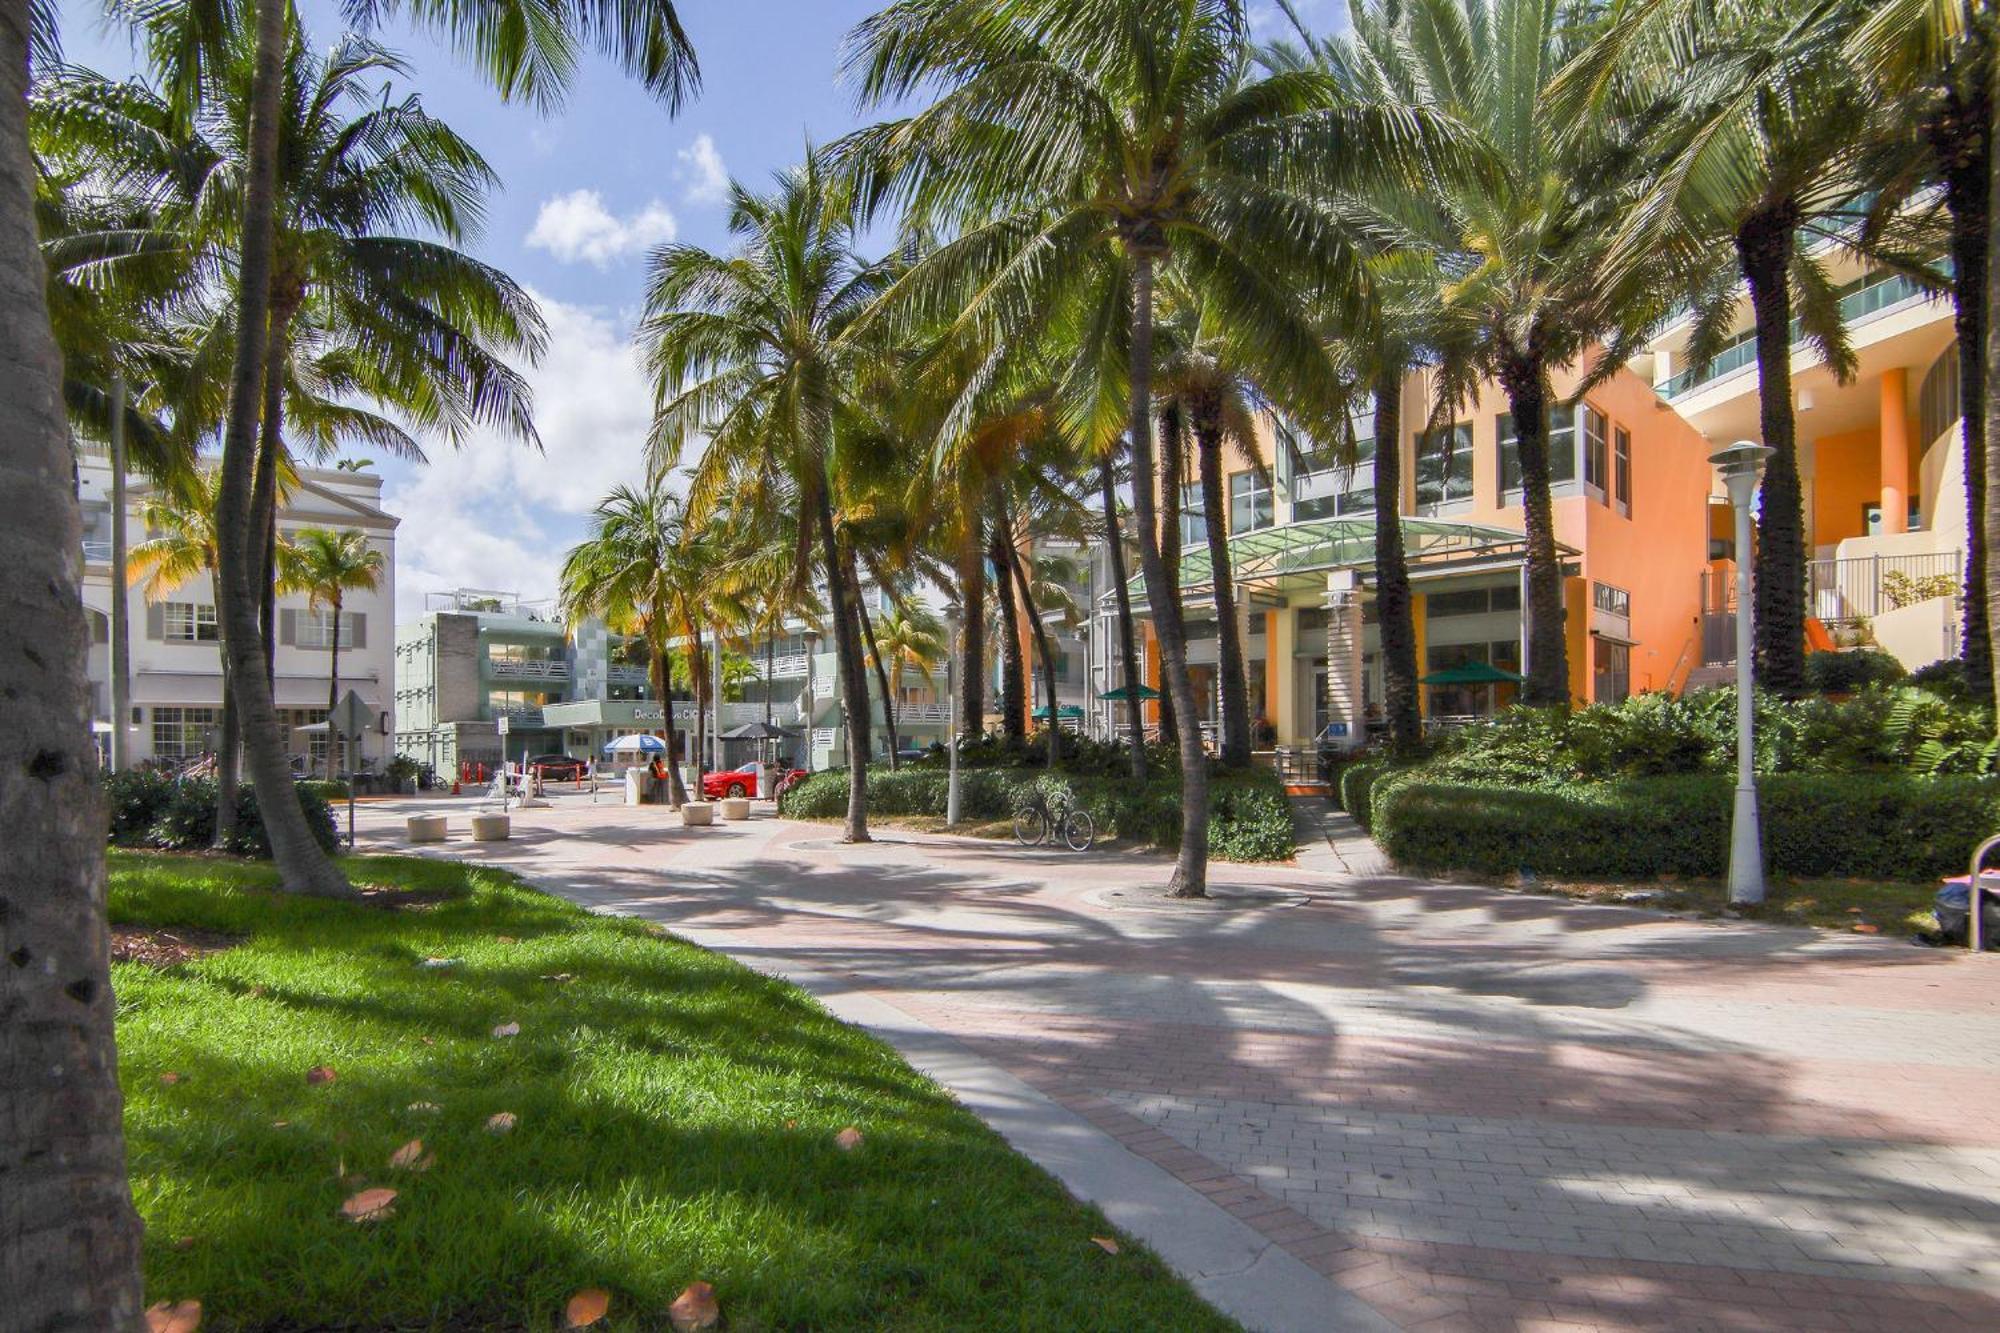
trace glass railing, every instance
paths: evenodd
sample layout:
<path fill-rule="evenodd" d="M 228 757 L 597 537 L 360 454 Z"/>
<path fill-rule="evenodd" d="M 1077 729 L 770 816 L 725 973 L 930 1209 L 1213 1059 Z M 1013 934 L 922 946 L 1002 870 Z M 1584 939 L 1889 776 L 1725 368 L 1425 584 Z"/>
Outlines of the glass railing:
<path fill-rule="evenodd" d="M 1878 271 L 1848 286 L 1837 301 L 1843 322 L 1852 323 L 1926 293 L 1924 287 L 1901 273 Z M 1753 328 L 1730 339 L 1707 366 L 1682 372 L 1668 379 L 1657 391 L 1669 400 L 1756 362 L 1755 332 Z M 1804 340 L 1802 322 L 1794 318 L 1789 329 L 1791 343 L 1794 347 Z"/>

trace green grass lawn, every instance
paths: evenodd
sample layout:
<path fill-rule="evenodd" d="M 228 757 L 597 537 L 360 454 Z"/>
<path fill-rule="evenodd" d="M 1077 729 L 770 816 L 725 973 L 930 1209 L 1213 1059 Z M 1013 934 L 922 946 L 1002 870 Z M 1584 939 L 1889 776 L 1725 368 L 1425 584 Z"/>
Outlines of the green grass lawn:
<path fill-rule="evenodd" d="M 240 943 L 166 968 L 122 962 L 113 967 L 132 1183 L 146 1231 L 147 1300 L 201 1299 L 205 1328 L 559 1329 L 570 1295 L 597 1286 L 613 1294 L 607 1328 L 666 1328 L 665 1309 L 691 1281 L 713 1283 L 727 1329 L 1203 1329 L 1232 1327 L 1133 1241 L 1111 1255 L 1090 1240 L 1117 1233 L 880 1043 L 834 1020 L 800 991 L 631 921 L 595 917 L 499 873 L 430 860 L 367 857 L 347 862 L 358 882 L 439 893 L 439 901 L 363 906 L 294 900 L 272 893 L 268 867 L 204 858 L 113 852 L 110 905 L 113 924 L 227 933 Z M 341 1216 L 342 1201 L 371 1186 L 400 1191 L 389 1217 L 359 1224 Z M 435 1161 L 423 1172 L 391 1169 L 389 1157 L 414 1138 Z M 485 1128 L 500 1111 L 518 1117 L 511 1134 Z M 850 1125 L 865 1139 L 849 1153 L 834 1138 Z M 333 1082 L 308 1083 L 314 1066 L 332 1068 Z"/>

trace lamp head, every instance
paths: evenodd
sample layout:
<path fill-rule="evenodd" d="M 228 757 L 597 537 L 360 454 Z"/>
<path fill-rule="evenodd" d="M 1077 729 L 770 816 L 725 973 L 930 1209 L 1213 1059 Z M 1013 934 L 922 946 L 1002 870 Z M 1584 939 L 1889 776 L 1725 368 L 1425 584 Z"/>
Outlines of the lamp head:
<path fill-rule="evenodd" d="M 1767 459 L 1776 451 L 1771 447 L 1751 440 L 1740 440 L 1710 455 L 1709 462 L 1716 467 L 1729 492 L 1732 505 L 1741 508 L 1750 505 Z"/>

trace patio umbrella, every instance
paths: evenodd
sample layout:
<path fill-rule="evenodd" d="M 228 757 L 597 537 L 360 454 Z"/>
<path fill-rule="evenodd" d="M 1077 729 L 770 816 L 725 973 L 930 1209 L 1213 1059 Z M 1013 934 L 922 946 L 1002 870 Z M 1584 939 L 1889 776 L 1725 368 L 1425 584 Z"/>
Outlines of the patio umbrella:
<path fill-rule="evenodd" d="M 1421 677 L 1419 683 L 1429 686 L 1479 685 L 1524 682 L 1525 676 L 1484 662 L 1474 661 L 1437 671 Z"/>
<path fill-rule="evenodd" d="M 781 727 L 758 720 L 740 725 L 722 733 L 720 738 L 724 740 L 759 740 L 780 739 L 797 734 Z"/>
<path fill-rule="evenodd" d="M 1058 716 L 1062 719 L 1081 719 L 1085 714 L 1080 707 L 1073 705 L 1061 705 L 1058 710 Z M 1050 714 L 1050 709 L 1046 704 L 1032 712 L 1031 717 L 1037 720 L 1047 720 Z"/>
<path fill-rule="evenodd" d="M 1128 697 L 1127 687 L 1121 686 L 1115 689 L 1102 692 L 1097 696 L 1099 700 L 1119 702 L 1126 701 Z M 1137 688 L 1137 698 L 1141 700 L 1156 700 L 1162 698 L 1161 691 L 1142 683 Z"/>
<path fill-rule="evenodd" d="M 602 752 L 608 756 L 618 753 L 631 752 L 650 754 L 664 754 L 666 750 L 665 742 L 658 737 L 649 734 L 635 733 L 619 737 L 606 744 Z"/>

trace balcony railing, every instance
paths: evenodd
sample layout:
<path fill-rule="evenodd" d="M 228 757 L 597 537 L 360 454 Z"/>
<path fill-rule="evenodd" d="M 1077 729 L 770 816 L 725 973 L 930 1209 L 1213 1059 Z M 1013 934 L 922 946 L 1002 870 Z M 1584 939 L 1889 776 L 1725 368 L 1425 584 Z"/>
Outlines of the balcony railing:
<path fill-rule="evenodd" d="M 805 677 L 808 667 L 808 656 L 803 653 L 777 655 L 770 660 L 768 675 L 766 659 L 760 655 L 753 656 L 752 661 L 759 679 L 788 679 Z"/>
<path fill-rule="evenodd" d="M 568 663 L 560 661 L 545 660 L 492 659 L 488 662 L 493 677 L 504 679 L 539 680 L 567 680 L 570 674 Z"/>
<path fill-rule="evenodd" d="M 1871 619 L 1883 613 L 1939 596 L 1957 595 L 1962 583 L 1963 552 L 1957 551 L 1808 561 L 1808 613 L 1829 625 L 1843 625 Z"/>
<path fill-rule="evenodd" d="M 1905 275 L 1884 271 L 1871 275 L 1850 286 L 1838 303 L 1843 322 L 1852 323 L 1895 305 L 1927 295 L 1925 289 Z M 1744 332 L 1731 339 L 1707 366 L 1687 370 L 1671 377 L 1656 388 L 1662 397 L 1672 399 L 1754 363 L 1756 359 L 1755 329 Z M 1803 324 L 1795 318 L 1790 325 L 1790 343 L 1794 348 L 1803 341 Z"/>
<path fill-rule="evenodd" d="M 81 544 L 85 560 L 90 563 L 110 563 L 113 544 L 109 541 L 84 540 Z"/>

